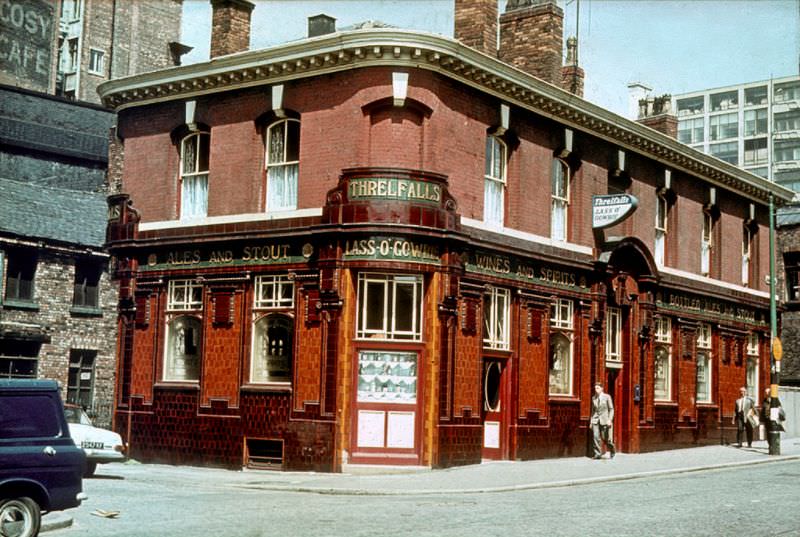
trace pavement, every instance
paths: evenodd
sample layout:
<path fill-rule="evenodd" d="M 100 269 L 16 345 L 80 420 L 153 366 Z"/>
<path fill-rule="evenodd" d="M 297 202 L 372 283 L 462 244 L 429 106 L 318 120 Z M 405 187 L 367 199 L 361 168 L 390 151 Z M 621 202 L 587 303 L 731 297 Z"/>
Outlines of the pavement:
<path fill-rule="evenodd" d="M 780 455 L 769 455 L 766 441 L 754 441 L 752 448 L 729 445 L 717 445 L 635 454 L 618 453 L 612 460 L 606 454 L 602 460 L 579 457 L 522 461 L 486 461 L 481 464 L 434 470 L 419 467 L 347 466 L 343 473 L 290 472 L 249 470 L 235 471 L 211 468 L 181 467 L 152 464 L 140 464 L 134 461 L 124 464 L 108 465 L 108 470 L 98 469 L 129 479 L 143 478 L 157 480 L 180 480 L 188 486 L 203 483 L 234 490 L 239 489 L 345 495 L 435 495 L 472 494 L 573 486 L 753 465 L 767 464 L 800 459 L 800 438 L 782 438 Z M 70 526 L 73 518 L 67 513 L 51 513 L 43 516 L 42 532 Z"/>

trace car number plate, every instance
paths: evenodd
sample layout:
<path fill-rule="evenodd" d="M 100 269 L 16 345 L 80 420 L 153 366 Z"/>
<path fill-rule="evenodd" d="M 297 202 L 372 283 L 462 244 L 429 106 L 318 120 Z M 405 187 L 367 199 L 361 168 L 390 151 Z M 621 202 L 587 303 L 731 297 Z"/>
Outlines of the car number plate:
<path fill-rule="evenodd" d="M 81 445 L 82 448 L 95 449 L 102 449 L 104 446 L 102 442 L 83 441 Z"/>

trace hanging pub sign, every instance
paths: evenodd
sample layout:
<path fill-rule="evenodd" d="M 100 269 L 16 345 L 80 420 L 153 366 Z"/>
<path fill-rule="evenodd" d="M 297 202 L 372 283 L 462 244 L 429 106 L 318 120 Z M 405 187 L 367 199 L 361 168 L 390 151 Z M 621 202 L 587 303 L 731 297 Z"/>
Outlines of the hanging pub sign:
<path fill-rule="evenodd" d="M 623 221 L 634 212 L 638 205 L 638 199 L 634 196 L 630 194 L 613 194 L 611 195 L 596 195 L 592 197 L 592 225 L 593 229 L 601 229 L 615 225 Z"/>

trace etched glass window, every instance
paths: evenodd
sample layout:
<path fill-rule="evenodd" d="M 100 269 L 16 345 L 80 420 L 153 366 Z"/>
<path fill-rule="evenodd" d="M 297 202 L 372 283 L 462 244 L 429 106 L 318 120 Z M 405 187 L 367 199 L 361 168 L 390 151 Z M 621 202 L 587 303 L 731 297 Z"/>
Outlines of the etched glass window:
<path fill-rule="evenodd" d="M 610 307 L 607 309 L 606 330 L 606 360 L 614 362 L 622 362 L 622 318 L 621 309 Z"/>
<path fill-rule="evenodd" d="M 253 333 L 253 345 L 251 371 L 251 383 L 286 383 L 290 382 L 293 342 L 293 329 L 294 323 L 292 317 L 282 314 L 270 314 L 259 318 L 254 324 Z"/>
<path fill-rule="evenodd" d="M 655 347 L 654 360 L 654 398 L 657 400 L 667 401 L 671 400 L 671 347 L 664 345 L 659 345 Z"/>
<path fill-rule="evenodd" d="M 297 203 L 299 160 L 300 122 L 294 119 L 287 119 L 271 124 L 267 130 L 266 139 L 266 158 L 267 190 L 266 207 L 267 211 L 283 211 L 296 209 Z"/>
<path fill-rule="evenodd" d="M 183 220 L 206 217 L 208 208 L 209 149 L 209 133 L 199 132 L 188 135 L 181 143 L 181 184 L 180 217 Z"/>
<path fill-rule="evenodd" d="M 549 394 L 554 395 L 572 395 L 573 348 L 572 344 L 573 336 L 573 301 L 559 298 L 551 304 L 550 315 L 550 326 L 552 331 L 550 335 L 549 362 Z"/>
<path fill-rule="evenodd" d="M 167 324 L 166 345 L 166 356 L 163 375 L 165 381 L 199 381 L 199 369 L 202 327 L 200 319 L 192 316 L 183 315 L 173 319 Z"/>

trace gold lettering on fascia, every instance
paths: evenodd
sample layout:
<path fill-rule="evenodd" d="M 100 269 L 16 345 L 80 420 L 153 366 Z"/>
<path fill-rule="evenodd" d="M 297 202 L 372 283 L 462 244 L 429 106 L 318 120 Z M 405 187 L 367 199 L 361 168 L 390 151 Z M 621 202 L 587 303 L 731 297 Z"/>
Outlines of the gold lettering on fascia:
<path fill-rule="evenodd" d="M 289 261 L 289 244 L 277 245 L 251 246 L 244 247 L 240 256 L 236 256 L 233 250 L 212 250 L 204 257 L 203 252 L 195 250 L 172 251 L 167 253 L 165 264 L 172 266 L 196 265 L 201 263 L 214 264 L 233 264 L 237 261 L 246 262 L 253 262 L 264 261 L 268 262 Z M 152 266 L 157 263 L 147 263 Z"/>
<path fill-rule="evenodd" d="M 362 239 L 364 240 L 345 241 L 344 257 L 373 257 L 387 259 L 415 259 L 435 261 L 439 261 L 439 254 L 437 246 L 400 239 Z"/>
<path fill-rule="evenodd" d="M 672 307 L 692 311 L 727 316 L 740 320 L 756 322 L 756 314 L 754 310 L 720 302 L 698 297 L 690 297 L 682 295 L 669 294 L 666 304 Z"/>
<path fill-rule="evenodd" d="M 409 200 L 418 200 L 438 203 L 441 199 L 442 189 L 440 185 L 421 181 L 397 178 L 376 178 L 372 179 L 360 178 L 351 178 L 349 182 L 349 191 L 348 195 L 350 199 L 379 198 Z"/>
<path fill-rule="evenodd" d="M 475 254 L 475 266 L 479 270 L 500 275 L 513 275 L 518 279 L 573 287 L 577 286 L 586 287 L 586 282 L 584 278 L 579 279 L 575 273 L 544 267 L 536 267 L 522 263 L 514 263 L 512 259 L 506 256 L 489 254 Z"/>

